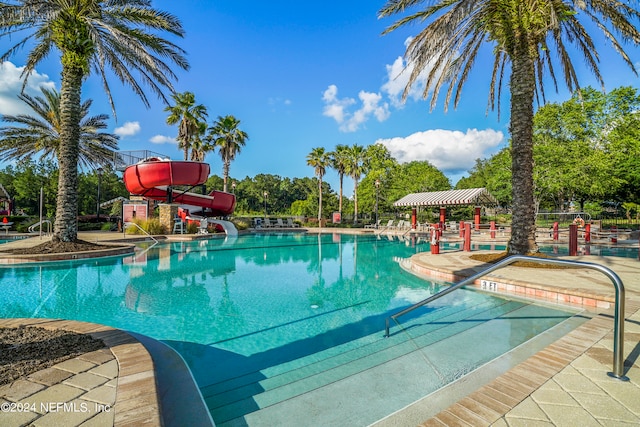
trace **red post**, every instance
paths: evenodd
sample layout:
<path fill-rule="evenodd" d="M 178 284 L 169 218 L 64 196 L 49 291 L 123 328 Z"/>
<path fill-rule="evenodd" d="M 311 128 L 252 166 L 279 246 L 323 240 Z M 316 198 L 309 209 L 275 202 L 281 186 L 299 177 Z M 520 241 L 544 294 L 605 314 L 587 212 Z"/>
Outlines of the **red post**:
<path fill-rule="evenodd" d="M 430 249 L 432 254 L 438 254 L 440 253 L 439 240 L 439 230 L 437 226 L 432 229 L 431 234 Z"/>
<path fill-rule="evenodd" d="M 412 208 L 411 226 L 412 230 L 416 230 L 417 226 L 417 208 L 413 207 L 415 208 Z"/>
<path fill-rule="evenodd" d="M 557 241 L 558 239 L 559 241 L 559 224 L 558 222 L 554 222 L 553 227 L 553 240 Z"/>
<path fill-rule="evenodd" d="M 495 221 L 490 221 L 490 231 L 491 229 L 490 235 L 491 239 L 495 239 L 496 235 L 496 225 Z"/>
<path fill-rule="evenodd" d="M 478 231 L 480 230 L 481 209 L 481 207 L 475 207 L 474 212 L 474 216 L 475 230 Z"/>
<path fill-rule="evenodd" d="M 464 221 L 460 221 L 459 226 L 459 237 L 462 238 L 464 237 L 465 222 Z"/>
<path fill-rule="evenodd" d="M 570 224 L 569 227 L 569 256 L 576 256 L 577 254 L 577 243 L 578 231 L 577 233 L 578 228 L 577 224 Z"/>
<path fill-rule="evenodd" d="M 443 230 L 445 229 L 444 225 L 446 222 L 446 207 L 440 207 L 440 210 L 439 221 Z"/>
<path fill-rule="evenodd" d="M 471 224 L 467 224 L 464 231 L 464 244 L 463 251 L 471 251 Z"/>
<path fill-rule="evenodd" d="M 591 239 L 591 235 L 590 224 L 588 223 L 586 224 L 585 225 L 585 243 L 590 243 Z"/>

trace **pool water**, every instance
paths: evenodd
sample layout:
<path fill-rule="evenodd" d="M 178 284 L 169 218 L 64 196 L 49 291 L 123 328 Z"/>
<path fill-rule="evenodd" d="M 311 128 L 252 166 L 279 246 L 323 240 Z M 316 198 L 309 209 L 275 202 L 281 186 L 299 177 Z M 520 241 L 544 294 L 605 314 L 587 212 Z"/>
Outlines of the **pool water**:
<path fill-rule="evenodd" d="M 401 270 L 398 261 L 429 248 L 429 243 L 385 237 L 330 234 L 256 234 L 232 238 L 166 243 L 140 248 L 134 256 L 86 261 L 62 262 L 13 268 L 0 268 L 0 317 L 33 317 L 62 318 L 99 323 L 147 335 L 167 343 L 179 352 L 190 367 L 217 425 L 295 425 L 298 413 L 312 424 L 366 425 L 426 395 L 540 334 L 570 319 L 575 313 L 514 300 L 498 298 L 470 290 L 459 290 L 403 318 L 401 327 L 394 326 L 391 338 L 382 338 L 386 317 L 438 291 L 447 284 L 425 281 Z"/>

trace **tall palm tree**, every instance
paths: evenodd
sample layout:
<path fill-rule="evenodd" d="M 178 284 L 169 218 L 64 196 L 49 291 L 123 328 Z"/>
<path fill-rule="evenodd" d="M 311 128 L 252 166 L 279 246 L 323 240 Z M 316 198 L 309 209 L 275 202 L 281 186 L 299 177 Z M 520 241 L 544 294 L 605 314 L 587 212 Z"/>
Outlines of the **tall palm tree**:
<path fill-rule="evenodd" d="M 357 194 L 359 181 L 362 174 L 366 172 L 366 151 L 364 147 L 357 144 L 348 147 L 347 155 L 348 153 L 346 169 L 346 173 L 354 180 L 354 224 L 358 223 L 358 198 Z"/>
<path fill-rule="evenodd" d="M 199 123 L 197 131 L 194 136 L 191 146 L 191 152 L 190 159 L 191 161 L 204 162 L 205 157 L 208 152 L 214 150 L 214 147 L 207 143 L 204 139 L 206 133 L 207 127 L 207 123 L 203 121 Z"/>
<path fill-rule="evenodd" d="M 602 85 L 603 80 L 598 67 L 599 56 L 595 44 L 580 20 L 588 21 L 603 32 L 605 38 L 635 73 L 634 65 L 618 40 L 639 42 L 640 38 L 637 22 L 640 18 L 637 6 L 630 6 L 628 2 L 601 0 L 389 0 L 379 13 L 381 18 L 401 13 L 424 3 L 424 9 L 413 12 L 397 21 L 384 32 L 387 33 L 411 23 L 428 22 L 427 26 L 409 43 L 404 57 L 413 68 L 403 95 L 405 99 L 422 72 L 428 71 L 423 97 L 431 96 L 431 108 L 434 109 L 441 87 L 448 85 L 445 101 L 445 110 L 453 97 L 454 107 L 458 104 L 462 89 L 483 46 L 491 47 L 494 56 L 489 92 L 488 106 L 492 109 L 497 105 L 499 114 L 501 89 L 506 80 L 505 73 L 509 73 L 513 208 L 512 231 L 508 251 L 512 254 L 523 254 L 538 251 L 535 235 L 535 209 L 533 189 L 533 103 L 537 96 L 544 102 L 543 78 L 548 75 L 557 89 L 554 63 L 558 63 L 566 86 L 571 92 L 579 88 L 578 76 L 571 60 L 571 53 L 583 60 Z"/>
<path fill-rule="evenodd" d="M 339 176 L 339 210 L 340 216 L 342 219 L 343 199 L 343 182 L 346 171 L 348 160 L 348 145 L 338 144 L 333 152 L 329 153 L 331 163 L 331 167 L 337 171 Z"/>
<path fill-rule="evenodd" d="M 314 168 L 315 174 L 318 178 L 319 203 L 318 212 L 318 223 L 321 227 L 322 213 L 322 190 L 323 176 L 325 175 L 326 169 L 330 163 L 330 159 L 328 154 L 323 147 L 312 148 L 312 152 L 307 155 L 307 165 L 308 165 Z"/>
<path fill-rule="evenodd" d="M 78 163 L 82 107 L 81 94 L 83 81 L 94 72 L 100 76 L 115 115 L 115 108 L 107 78 L 107 68 L 141 98 L 146 107 L 150 105 L 140 81 L 166 102 L 163 92 L 164 87 L 174 91 L 171 83 L 176 77 L 168 63 L 172 63 L 183 69 L 189 69 L 183 50 L 171 42 L 156 35 L 157 31 L 183 37 L 183 29 L 178 19 L 168 13 L 152 9 L 148 0 L 101 1 L 97 0 L 52 0 L 46 1 L 14 0 L 0 2 L 0 35 L 3 43 L 14 43 L 0 58 L 0 62 L 7 60 L 24 46 L 32 46 L 22 74 L 25 86 L 30 75 L 55 49 L 61 54 L 60 127 L 60 142 L 57 154 L 59 169 L 58 193 L 53 242 L 72 242 L 77 240 L 78 182 Z"/>
<path fill-rule="evenodd" d="M 42 96 L 33 97 L 26 94 L 21 94 L 17 97 L 22 100 L 34 111 L 36 115 L 22 114 L 16 115 L 3 115 L 1 121 L 17 125 L 0 127 L 0 160 L 4 161 L 30 158 L 40 154 L 40 161 L 57 158 L 60 145 L 60 131 L 61 127 L 60 108 L 60 94 L 55 90 L 41 88 Z M 108 115 L 103 114 L 87 117 L 93 100 L 86 100 L 81 107 L 80 137 L 79 146 L 79 164 L 85 168 L 94 169 L 113 160 L 113 156 L 118 147 L 119 136 L 98 131 L 107 128 Z"/>
<path fill-rule="evenodd" d="M 207 131 L 208 133 L 204 140 L 211 143 L 218 148 L 223 162 L 223 191 L 228 192 L 228 181 L 230 164 L 235 158 L 237 154 L 245 144 L 248 137 L 247 133 L 239 129 L 240 121 L 230 114 L 224 117 L 220 116 Z"/>
<path fill-rule="evenodd" d="M 178 124 L 179 127 L 177 140 L 179 148 L 183 149 L 184 155 L 184 161 L 189 160 L 189 151 L 193 144 L 200 145 L 200 137 L 203 132 L 203 125 L 206 129 L 206 121 L 208 113 L 206 107 L 201 104 L 196 104 L 195 95 L 191 92 L 187 92 L 181 93 L 175 93 L 171 95 L 176 105 L 168 106 L 163 110 L 170 113 L 166 120 L 166 124 L 173 125 Z M 192 151 L 191 158 L 196 157 Z"/>

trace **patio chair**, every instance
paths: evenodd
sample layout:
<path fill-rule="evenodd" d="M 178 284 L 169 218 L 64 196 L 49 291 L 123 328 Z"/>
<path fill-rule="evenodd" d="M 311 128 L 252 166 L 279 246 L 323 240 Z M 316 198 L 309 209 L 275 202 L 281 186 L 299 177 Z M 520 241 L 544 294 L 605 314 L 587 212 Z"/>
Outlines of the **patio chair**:
<path fill-rule="evenodd" d="M 200 224 L 198 228 L 197 234 L 208 234 L 208 222 L 207 218 L 204 218 L 200 220 Z"/>

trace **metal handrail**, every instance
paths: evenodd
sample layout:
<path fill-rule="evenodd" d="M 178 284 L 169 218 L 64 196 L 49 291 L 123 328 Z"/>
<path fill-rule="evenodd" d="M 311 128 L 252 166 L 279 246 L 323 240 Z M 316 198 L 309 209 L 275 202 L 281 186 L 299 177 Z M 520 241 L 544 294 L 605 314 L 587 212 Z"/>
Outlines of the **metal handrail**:
<path fill-rule="evenodd" d="M 385 333 L 385 337 L 389 337 L 390 333 L 390 319 L 394 320 L 418 308 L 444 296 L 463 286 L 471 284 L 476 280 L 496 270 L 500 269 L 518 261 L 524 261 L 545 264 L 560 265 L 598 270 L 610 278 L 615 288 L 614 331 L 613 372 L 607 373 L 612 377 L 623 380 L 629 380 L 624 375 L 623 351 L 625 295 L 624 285 L 619 277 L 615 272 L 608 268 L 599 264 L 577 261 L 540 258 L 520 255 L 515 255 L 507 258 L 468 278 L 449 287 L 397 313 L 392 315 L 386 319 Z"/>
<path fill-rule="evenodd" d="M 28 227 L 28 230 L 30 233 L 35 232 L 35 229 L 38 228 L 42 231 L 42 226 L 46 224 L 48 227 L 47 226 L 48 231 L 45 233 L 51 234 L 52 232 L 52 224 L 50 220 L 46 219 L 38 222 Z"/>
<path fill-rule="evenodd" d="M 131 226 L 135 226 L 150 238 L 156 243 L 158 243 L 158 240 L 154 238 L 154 237 L 141 227 L 137 224 L 133 222 L 126 222 L 124 223 L 123 232 L 125 232 L 127 227 Z"/>

